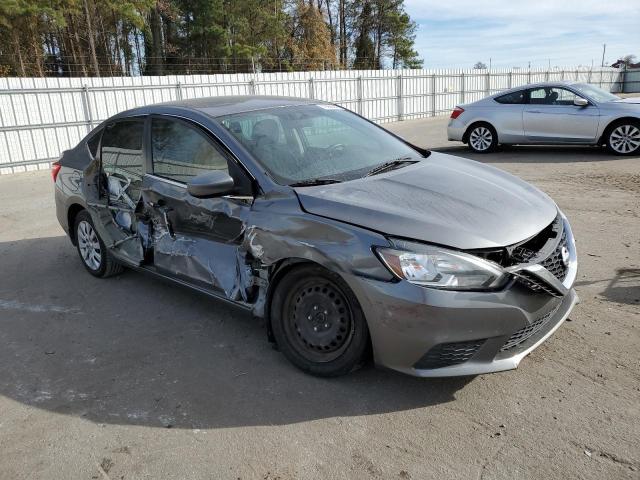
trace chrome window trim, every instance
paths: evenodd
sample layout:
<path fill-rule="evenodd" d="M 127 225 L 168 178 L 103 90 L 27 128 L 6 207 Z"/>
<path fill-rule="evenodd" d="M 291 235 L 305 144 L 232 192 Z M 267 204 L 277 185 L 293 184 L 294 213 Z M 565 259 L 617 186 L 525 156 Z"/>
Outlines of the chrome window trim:
<path fill-rule="evenodd" d="M 155 180 L 161 181 L 175 186 L 181 187 L 186 189 L 188 184 L 174 180 L 159 176 L 155 174 L 151 173 L 146 173 L 146 176 L 153 178 Z"/>

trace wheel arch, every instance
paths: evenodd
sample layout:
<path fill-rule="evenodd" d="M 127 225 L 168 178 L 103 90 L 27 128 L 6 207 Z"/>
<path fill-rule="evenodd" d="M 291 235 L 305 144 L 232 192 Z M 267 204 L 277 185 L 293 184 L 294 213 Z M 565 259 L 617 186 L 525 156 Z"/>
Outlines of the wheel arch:
<path fill-rule="evenodd" d="M 77 242 L 75 229 L 74 227 L 77 216 L 81 211 L 85 210 L 84 206 L 78 203 L 72 203 L 67 210 L 67 220 L 68 230 L 69 236 L 74 246 Z"/>
<path fill-rule="evenodd" d="M 640 118 L 632 116 L 623 116 L 611 120 L 606 126 L 603 130 L 601 137 L 599 139 L 598 144 L 602 145 L 607 143 L 608 136 L 613 128 L 617 125 L 626 122 L 630 122 L 640 126 Z"/>
<path fill-rule="evenodd" d="M 276 343 L 272 328 L 271 320 L 271 308 L 273 295 L 278 285 L 288 272 L 295 268 L 305 265 L 317 265 L 326 268 L 322 264 L 308 259 L 293 257 L 280 260 L 273 265 L 269 276 L 267 289 L 265 297 L 264 312 L 264 317 L 268 340 L 272 343 Z"/>
<path fill-rule="evenodd" d="M 462 139 L 463 143 L 468 143 L 471 130 L 475 127 L 481 124 L 485 124 L 489 126 L 495 133 L 496 137 L 499 143 L 499 136 L 496 127 L 490 121 L 483 119 L 476 119 L 469 124 L 464 133 Z"/>
<path fill-rule="evenodd" d="M 291 257 L 279 261 L 273 265 L 269 277 L 267 289 L 265 297 L 264 312 L 263 318 L 264 318 L 268 340 L 272 343 L 277 344 L 273 334 L 271 313 L 273 296 L 280 282 L 286 277 L 288 273 L 297 268 L 304 266 L 318 266 L 340 277 L 348 287 L 350 285 L 338 271 L 331 269 L 319 262 L 305 258 Z M 359 305 L 360 300 L 356 297 L 355 299 Z M 365 315 L 364 316 L 365 322 L 369 323 Z M 371 345 L 371 339 L 370 335 L 368 340 Z"/>

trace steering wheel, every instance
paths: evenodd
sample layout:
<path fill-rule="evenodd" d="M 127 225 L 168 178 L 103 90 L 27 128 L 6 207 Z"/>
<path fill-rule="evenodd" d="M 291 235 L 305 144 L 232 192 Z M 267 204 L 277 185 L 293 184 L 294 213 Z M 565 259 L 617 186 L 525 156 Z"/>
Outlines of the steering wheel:
<path fill-rule="evenodd" d="M 331 158 L 332 157 L 333 157 L 337 154 L 342 154 L 346 148 L 344 144 L 338 143 L 337 143 L 327 147 L 326 150 Z"/>

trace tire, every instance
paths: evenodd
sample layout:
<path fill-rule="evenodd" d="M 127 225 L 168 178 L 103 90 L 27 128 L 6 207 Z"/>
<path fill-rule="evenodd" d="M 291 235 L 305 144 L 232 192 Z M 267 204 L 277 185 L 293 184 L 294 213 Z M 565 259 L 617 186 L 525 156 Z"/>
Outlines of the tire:
<path fill-rule="evenodd" d="M 496 130 L 488 123 L 481 122 L 473 125 L 470 128 L 467 135 L 467 142 L 470 149 L 476 153 L 489 153 L 495 151 L 498 145 L 498 138 Z"/>
<path fill-rule="evenodd" d="M 635 122 L 631 120 L 626 121 L 621 121 L 614 124 L 609 128 L 606 137 L 607 149 L 612 153 L 616 155 L 627 156 L 636 154 L 640 154 L 640 121 Z"/>
<path fill-rule="evenodd" d="M 125 268 L 115 260 L 96 231 L 92 220 L 88 212 L 84 210 L 77 214 L 74 225 L 74 228 L 77 250 L 81 260 L 84 266 L 90 274 L 96 277 L 103 278 L 109 277 L 121 273 Z"/>
<path fill-rule="evenodd" d="M 273 334 L 279 348 L 289 361 L 305 372 L 316 376 L 329 377 L 344 375 L 362 366 L 369 346 L 369 334 L 365 318 L 354 294 L 345 282 L 337 275 L 319 266 L 306 265 L 297 267 L 287 273 L 277 286 L 271 304 L 270 318 Z"/>

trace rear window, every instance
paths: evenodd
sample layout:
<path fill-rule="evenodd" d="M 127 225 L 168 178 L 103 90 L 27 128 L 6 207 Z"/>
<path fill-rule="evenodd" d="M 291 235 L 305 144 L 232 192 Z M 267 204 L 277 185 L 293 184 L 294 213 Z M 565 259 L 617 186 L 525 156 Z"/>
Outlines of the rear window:
<path fill-rule="evenodd" d="M 525 91 L 518 91 L 516 92 L 512 92 L 495 98 L 495 101 L 502 104 L 525 104 Z"/>

